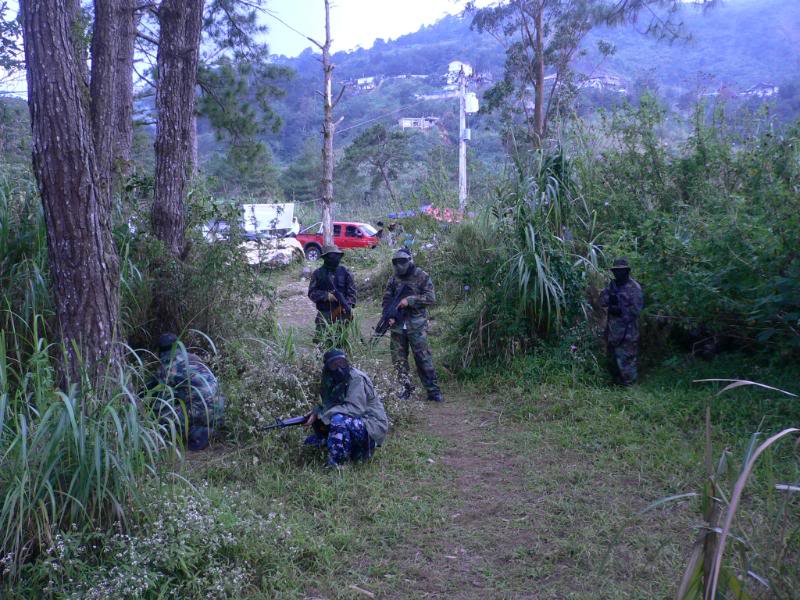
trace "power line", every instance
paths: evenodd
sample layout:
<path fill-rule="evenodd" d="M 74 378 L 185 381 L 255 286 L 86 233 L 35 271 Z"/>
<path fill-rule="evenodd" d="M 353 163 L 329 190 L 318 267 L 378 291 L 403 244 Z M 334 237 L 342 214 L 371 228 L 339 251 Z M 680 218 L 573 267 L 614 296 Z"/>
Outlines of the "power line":
<path fill-rule="evenodd" d="M 349 130 L 365 125 L 391 115 L 405 110 L 416 105 L 426 101 L 426 99 L 421 99 L 416 102 L 382 114 L 375 117 L 347 127 L 345 128 L 336 130 L 335 133 L 342 133 Z"/>

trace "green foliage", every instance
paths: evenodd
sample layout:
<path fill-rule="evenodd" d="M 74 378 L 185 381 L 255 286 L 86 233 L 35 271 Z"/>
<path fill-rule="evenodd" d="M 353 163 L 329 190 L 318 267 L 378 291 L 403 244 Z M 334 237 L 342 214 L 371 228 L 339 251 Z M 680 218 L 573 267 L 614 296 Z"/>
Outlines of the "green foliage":
<path fill-rule="evenodd" d="M 344 177 L 357 178 L 363 172 L 370 180 L 371 190 L 376 191 L 381 185 L 385 187 L 393 203 L 396 204 L 397 198 L 392 186 L 392 182 L 397 180 L 401 173 L 409 164 L 411 158 L 408 146 L 409 135 L 403 131 L 389 131 L 384 125 L 378 124 L 369 128 L 359 135 L 345 150 L 342 161 L 338 165 Z"/>
<path fill-rule="evenodd" d="M 665 112 L 647 96 L 637 107 L 628 107 L 607 120 L 602 132 L 606 142 L 602 151 L 588 151 L 578 160 L 584 195 L 597 199 L 599 224 L 607 256 L 630 255 L 645 287 L 647 312 L 693 336 L 718 334 L 738 345 L 770 342 L 776 348 L 798 347 L 798 259 L 795 252 L 800 238 L 800 200 L 796 192 L 800 179 L 797 126 L 781 129 L 766 127 L 758 115 L 748 121 L 717 111 L 707 119 L 701 107 L 694 118 L 694 132 L 681 149 L 671 148 L 660 141 Z"/>
<path fill-rule="evenodd" d="M 458 226 L 433 259 L 431 267 L 437 282 L 445 282 L 445 297 L 457 297 L 463 303 L 455 328 L 453 344 L 461 354 L 459 363 L 467 367 L 473 359 L 491 356 L 510 356 L 527 350 L 538 340 L 556 339 L 563 327 L 585 313 L 584 292 L 588 274 L 596 262 L 594 213 L 577 191 L 572 166 L 563 155 L 547 155 L 540 153 L 533 155 L 530 165 L 519 165 L 519 178 L 498 189 L 495 205 L 476 221 Z"/>

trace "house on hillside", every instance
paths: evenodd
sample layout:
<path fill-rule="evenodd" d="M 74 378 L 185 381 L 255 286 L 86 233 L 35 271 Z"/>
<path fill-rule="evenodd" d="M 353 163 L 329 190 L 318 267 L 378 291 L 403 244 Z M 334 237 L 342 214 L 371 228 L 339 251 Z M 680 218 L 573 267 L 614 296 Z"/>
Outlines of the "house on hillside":
<path fill-rule="evenodd" d="M 620 77 L 612 75 L 601 75 L 597 76 L 589 77 L 579 83 L 578 86 L 581 89 L 594 89 L 604 91 L 610 91 L 616 93 L 624 94 L 628 91 L 625 86 L 625 82 Z"/>
<path fill-rule="evenodd" d="M 738 94 L 740 97 L 751 98 L 768 98 L 777 95 L 779 91 L 779 87 L 776 85 L 765 83 L 759 83 Z"/>
<path fill-rule="evenodd" d="M 346 81 L 343 85 L 359 92 L 367 92 L 376 89 L 377 85 L 377 77 L 371 76 Z"/>
<path fill-rule="evenodd" d="M 440 119 L 437 117 L 402 117 L 398 122 L 400 128 L 404 130 L 409 129 L 427 130 L 436 126 Z"/>

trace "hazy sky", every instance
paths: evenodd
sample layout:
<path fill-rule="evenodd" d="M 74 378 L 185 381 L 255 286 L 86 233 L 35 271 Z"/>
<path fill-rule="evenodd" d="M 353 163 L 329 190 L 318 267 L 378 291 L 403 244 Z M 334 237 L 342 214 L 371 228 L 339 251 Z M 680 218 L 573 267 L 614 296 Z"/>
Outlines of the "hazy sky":
<path fill-rule="evenodd" d="M 465 0 L 334 0 L 331 16 L 331 28 L 335 51 L 353 49 L 358 46 L 370 47 L 376 38 L 392 39 L 417 30 L 423 25 L 431 24 L 447 14 L 460 13 L 465 4 Z M 309 36 L 320 41 L 324 36 L 324 0 L 268 0 L 267 8 L 296 29 Z M 270 28 L 268 39 L 271 53 L 294 56 L 310 45 L 308 41 L 273 19 L 265 16 L 264 21 Z"/>

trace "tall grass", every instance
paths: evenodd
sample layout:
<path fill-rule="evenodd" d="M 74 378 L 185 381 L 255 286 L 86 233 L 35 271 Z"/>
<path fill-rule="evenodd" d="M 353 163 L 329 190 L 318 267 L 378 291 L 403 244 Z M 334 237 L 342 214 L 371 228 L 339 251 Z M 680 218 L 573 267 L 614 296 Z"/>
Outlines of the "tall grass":
<path fill-rule="evenodd" d="M 107 389 L 92 389 L 85 381 L 66 390 L 58 389 L 52 358 L 64 350 L 48 341 L 47 330 L 54 313 L 48 287 L 46 237 L 40 208 L 31 182 L 0 177 L 0 391 L 0 574 L 17 575 L 21 564 L 52 544 L 56 534 L 66 528 L 106 528 L 116 523 L 123 527 L 130 521 L 142 481 L 154 475 L 160 454 L 174 442 L 174 432 L 159 426 L 136 396 L 143 379 L 141 364 L 121 368 L 101 384 Z"/>
<path fill-rule="evenodd" d="M 477 220 L 460 226 L 431 263 L 437 282 L 445 281 L 445 293 L 465 301 L 460 303 L 455 344 L 461 351 L 460 361 L 463 368 L 480 357 L 500 355 L 506 357 L 525 351 L 539 340 L 555 339 L 566 325 L 585 313 L 584 293 L 588 275 L 597 265 L 599 250 L 595 242 L 595 216 L 590 204 L 578 193 L 570 164 L 562 154 L 538 153 L 532 157 L 530 164 L 519 167 L 517 177 L 507 181 L 497 189 L 495 204 Z"/>

